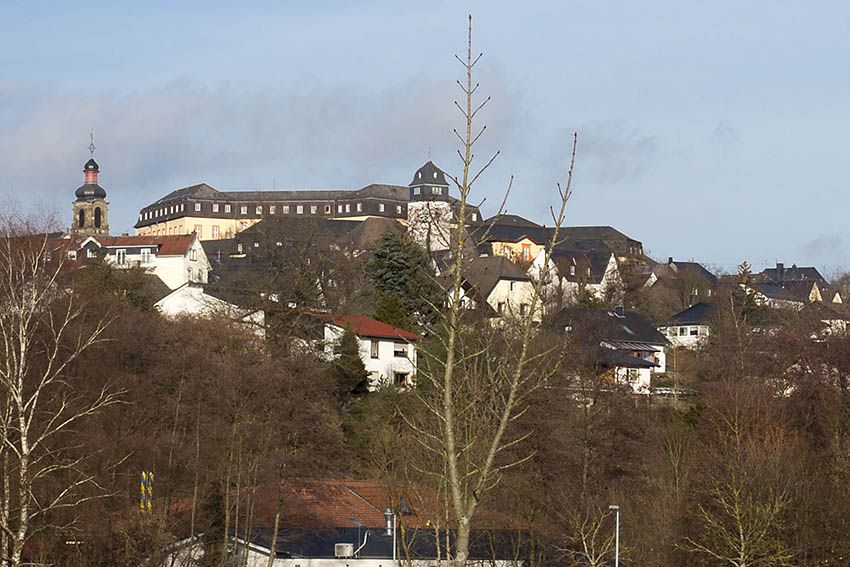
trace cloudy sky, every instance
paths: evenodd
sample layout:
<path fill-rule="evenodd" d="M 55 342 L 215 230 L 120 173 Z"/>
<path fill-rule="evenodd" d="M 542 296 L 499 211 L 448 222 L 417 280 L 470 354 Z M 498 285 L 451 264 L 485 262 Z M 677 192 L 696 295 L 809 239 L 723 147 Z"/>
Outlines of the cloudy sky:
<path fill-rule="evenodd" d="M 745 258 L 757 268 L 777 261 L 821 266 L 826 275 L 850 267 L 847 142 L 850 137 L 850 5 L 844 2 L 606 2 L 601 0 L 534 2 L 213 2 L 33 2 L 2 0 L 0 46 L 0 197 L 25 207 L 47 203 L 66 216 L 88 154 L 89 130 L 94 129 L 102 184 L 109 193 L 112 232 L 130 231 L 140 208 L 176 188 L 204 181 L 220 189 L 355 188 L 374 182 L 405 184 L 428 156 L 450 173 L 459 169 L 452 129 L 459 121 L 453 106 L 462 69 L 452 56 L 465 48 L 466 14 L 473 13 L 475 49 L 484 52 L 478 79 L 492 101 L 482 116 L 488 127 L 479 155 L 499 149 L 502 154 L 477 187 L 485 212 L 492 212 L 511 175 L 516 179 L 508 210 L 544 223 L 556 182 L 564 177 L 572 130 L 579 136 L 575 191 L 568 218 L 570 225 L 609 224 L 642 241 L 655 258 L 695 259 L 728 270 Z"/>

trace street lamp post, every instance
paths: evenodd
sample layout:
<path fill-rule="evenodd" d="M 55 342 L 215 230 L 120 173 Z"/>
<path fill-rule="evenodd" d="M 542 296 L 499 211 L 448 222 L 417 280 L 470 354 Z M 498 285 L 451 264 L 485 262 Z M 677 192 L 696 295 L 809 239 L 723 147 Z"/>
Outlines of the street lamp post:
<path fill-rule="evenodd" d="M 609 509 L 615 512 L 615 525 L 616 523 L 615 532 L 615 567 L 619 567 L 619 542 L 620 522 L 619 505 L 609 505 Z"/>
<path fill-rule="evenodd" d="M 385 516 L 386 524 L 386 529 L 387 535 L 392 535 L 392 567 L 396 567 L 396 548 L 397 516 L 394 510 L 387 508 L 383 514 Z"/>

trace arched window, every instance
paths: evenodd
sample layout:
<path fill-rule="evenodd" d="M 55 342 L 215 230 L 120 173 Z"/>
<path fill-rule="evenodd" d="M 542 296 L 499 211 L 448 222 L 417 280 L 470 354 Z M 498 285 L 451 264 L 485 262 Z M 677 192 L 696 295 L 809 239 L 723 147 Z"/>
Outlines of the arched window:
<path fill-rule="evenodd" d="M 82 229 L 85 225 L 85 211 L 84 209 L 80 209 L 78 213 L 78 227 Z"/>
<path fill-rule="evenodd" d="M 96 207 L 94 211 L 94 227 L 97 228 L 101 228 L 101 211 L 100 207 Z"/>

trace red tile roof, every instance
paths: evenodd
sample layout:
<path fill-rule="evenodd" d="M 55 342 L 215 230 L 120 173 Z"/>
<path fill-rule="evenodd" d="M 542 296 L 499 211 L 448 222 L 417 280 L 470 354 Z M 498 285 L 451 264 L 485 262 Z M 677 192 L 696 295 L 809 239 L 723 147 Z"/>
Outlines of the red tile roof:
<path fill-rule="evenodd" d="M 181 256 L 188 253 L 195 238 L 194 234 L 187 235 L 142 236 L 94 237 L 103 246 L 108 247 L 131 246 L 142 246 L 149 245 L 158 247 L 157 256 Z"/>
<path fill-rule="evenodd" d="M 380 338 L 403 339 L 409 341 L 413 341 L 422 340 L 421 336 L 362 315 L 331 315 L 330 318 L 331 323 L 343 328 L 350 327 L 359 336 L 376 337 Z"/>

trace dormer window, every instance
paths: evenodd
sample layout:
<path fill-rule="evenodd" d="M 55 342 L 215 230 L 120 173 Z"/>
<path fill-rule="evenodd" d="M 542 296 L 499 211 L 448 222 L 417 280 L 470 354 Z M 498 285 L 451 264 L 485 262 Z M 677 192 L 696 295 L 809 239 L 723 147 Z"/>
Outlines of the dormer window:
<path fill-rule="evenodd" d="M 433 173 L 433 178 L 436 179 L 437 177 L 437 173 L 435 170 Z"/>
<path fill-rule="evenodd" d="M 576 268 L 575 265 L 571 265 L 570 268 L 570 274 L 571 276 L 575 276 L 576 272 Z"/>
<path fill-rule="evenodd" d="M 259 206 L 256 206 L 256 211 L 255 211 L 257 215 L 262 215 L 263 209 L 261 205 L 257 205 Z"/>
<path fill-rule="evenodd" d="M 231 211 L 231 205 L 229 204 L 225 204 L 224 207 L 224 212 L 226 213 L 230 213 Z"/>
<path fill-rule="evenodd" d="M 589 277 L 591 276 L 591 269 L 589 266 L 586 270 L 586 274 L 588 278 Z"/>
<path fill-rule="evenodd" d="M 213 203 L 212 206 L 212 212 L 217 213 L 219 212 L 219 204 L 217 203 Z"/>
<path fill-rule="evenodd" d="M 248 207 L 246 206 L 240 206 L 240 214 L 245 215 L 249 214 L 248 213 Z"/>
<path fill-rule="evenodd" d="M 432 187 L 432 193 L 436 195 L 442 195 L 442 187 L 441 187 L 436 186 Z"/>
<path fill-rule="evenodd" d="M 201 203 L 196 203 L 195 202 L 194 207 L 195 212 L 200 212 L 201 210 Z"/>
<path fill-rule="evenodd" d="M 362 203 L 358 203 L 357 202 L 356 207 L 357 212 L 362 212 Z"/>

